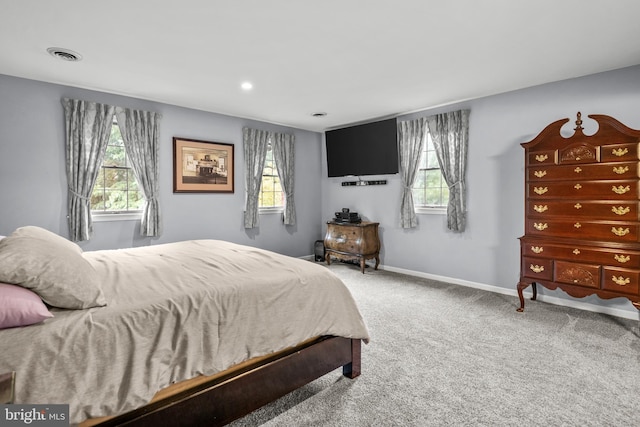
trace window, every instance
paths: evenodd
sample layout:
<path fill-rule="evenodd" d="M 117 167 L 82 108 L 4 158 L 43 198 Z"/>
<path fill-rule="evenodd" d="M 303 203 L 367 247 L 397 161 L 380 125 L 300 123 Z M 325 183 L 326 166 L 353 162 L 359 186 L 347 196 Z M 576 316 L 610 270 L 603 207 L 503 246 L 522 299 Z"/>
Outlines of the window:
<path fill-rule="evenodd" d="M 284 192 L 283 192 L 273 154 L 271 143 L 269 143 L 266 156 L 262 177 L 259 199 L 259 209 L 262 211 L 282 211 L 285 203 Z"/>
<path fill-rule="evenodd" d="M 144 205 L 144 196 L 138 185 L 128 160 L 119 127 L 114 117 L 109 140 L 102 165 L 91 195 L 91 209 L 93 214 L 107 214 L 140 212 Z"/>
<path fill-rule="evenodd" d="M 416 177 L 412 191 L 416 208 L 424 208 L 428 209 L 435 208 L 446 208 L 449 198 L 449 190 L 441 172 L 432 140 L 427 132 L 427 140 L 423 147 Z"/>

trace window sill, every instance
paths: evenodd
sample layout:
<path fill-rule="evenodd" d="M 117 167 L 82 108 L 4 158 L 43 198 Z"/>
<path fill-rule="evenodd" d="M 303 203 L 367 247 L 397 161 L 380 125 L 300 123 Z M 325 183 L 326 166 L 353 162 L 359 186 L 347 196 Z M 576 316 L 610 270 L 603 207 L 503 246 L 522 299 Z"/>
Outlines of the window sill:
<path fill-rule="evenodd" d="M 142 217 L 142 212 L 125 212 L 121 213 L 92 213 L 92 221 L 95 222 L 125 221 L 133 221 L 137 220 L 139 221 Z"/>
<path fill-rule="evenodd" d="M 415 210 L 416 214 L 429 214 L 446 215 L 447 211 L 447 207 L 428 207 L 424 206 L 422 207 L 416 207 Z"/>
<path fill-rule="evenodd" d="M 272 214 L 283 213 L 284 211 L 284 207 L 274 207 L 272 208 L 259 208 L 259 214 Z"/>

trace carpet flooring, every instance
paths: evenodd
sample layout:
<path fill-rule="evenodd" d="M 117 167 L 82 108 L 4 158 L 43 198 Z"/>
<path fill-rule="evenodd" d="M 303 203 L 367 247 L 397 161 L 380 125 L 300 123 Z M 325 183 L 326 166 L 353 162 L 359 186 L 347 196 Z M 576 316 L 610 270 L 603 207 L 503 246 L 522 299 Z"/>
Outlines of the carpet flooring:
<path fill-rule="evenodd" d="M 516 297 L 369 268 L 364 275 L 354 265 L 335 263 L 328 267 L 343 280 L 352 293 L 370 330 L 371 342 L 362 350 L 362 375 L 354 380 L 346 379 L 338 369 L 233 423 L 232 427 L 324 426 L 637 426 L 640 404 L 640 322 L 528 300 L 523 314 L 515 312 L 520 303 Z"/>

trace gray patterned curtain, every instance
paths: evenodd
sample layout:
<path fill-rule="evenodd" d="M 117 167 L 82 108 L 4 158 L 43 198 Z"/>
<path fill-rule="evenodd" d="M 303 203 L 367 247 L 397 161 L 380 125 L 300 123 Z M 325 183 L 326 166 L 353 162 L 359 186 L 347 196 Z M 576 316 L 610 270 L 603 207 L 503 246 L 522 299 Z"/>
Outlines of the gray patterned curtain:
<path fill-rule="evenodd" d="M 244 127 L 243 130 L 243 143 L 245 170 L 245 195 L 244 228 L 248 229 L 257 227 L 259 222 L 259 197 L 262 178 L 269 138 L 269 132 Z"/>
<path fill-rule="evenodd" d="M 447 223 L 450 230 L 462 233 L 466 227 L 466 169 L 468 145 L 469 110 L 460 110 L 433 116 L 427 118 L 429 131 L 442 172 L 450 192 L 447 210 Z"/>
<path fill-rule="evenodd" d="M 97 103 L 64 98 L 62 102 L 64 109 L 66 125 L 66 167 L 68 186 L 68 220 L 70 239 L 75 242 L 89 240 L 93 230 L 91 216 L 90 197 L 104 157 L 109 139 L 115 107 Z"/>
<path fill-rule="evenodd" d="M 162 231 L 160 209 L 158 200 L 159 188 L 158 164 L 159 151 L 158 142 L 159 124 L 162 116 L 157 113 L 116 107 L 117 122 L 123 138 L 125 149 L 135 175 L 137 182 L 141 185 L 145 200 L 141 222 L 140 234 L 143 236 L 154 237 L 160 236 Z"/>
<path fill-rule="evenodd" d="M 294 198 L 294 163 L 295 155 L 294 144 L 295 138 L 293 134 L 273 133 L 271 138 L 273 150 L 274 158 L 285 196 L 284 225 L 296 225 L 296 214 Z"/>
<path fill-rule="evenodd" d="M 415 228 L 418 223 L 415 211 L 412 190 L 414 184 L 417 171 L 427 132 L 427 118 L 420 118 L 418 119 L 398 122 L 398 147 L 400 167 L 400 173 L 403 187 L 400 211 L 400 224 L 402 228 Z"/>

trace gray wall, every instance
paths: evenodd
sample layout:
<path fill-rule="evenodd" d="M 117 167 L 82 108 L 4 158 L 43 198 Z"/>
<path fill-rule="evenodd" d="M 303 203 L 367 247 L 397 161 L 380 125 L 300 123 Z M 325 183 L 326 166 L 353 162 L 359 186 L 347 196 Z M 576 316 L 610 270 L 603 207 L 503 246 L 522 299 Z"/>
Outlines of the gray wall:
<path fill-rule="evenodd" d="M 64 117 L 60 100 L 64 97 L 76 98 L 159 112 L 163 115 L 160 130 L 160 203 L 163 215 L 164 234 L 155 239 L 139 237 L 139 221 L 95 222 L 92 240 L 80 244 L 85 250 L 106 249 L 146 245 L 198 238 L 221 239 L 268 249 L 294 256 L 310 255 L 313 251 L 313 243 L 322 236 L 320 178 L 321 134 L 248 120 L 114 95 L 0 75 L 0 235 L 6 235 L 22 225 L 37 225 L 68 237 L 66 218 L 67 186 L 66 182 L 64 140 L 65 136 Z M 297 226 L 284 227 L 280 214 L 260 215 L 260 229 L 245 231 L 243 227 L 244 190 L 244 162 L 242 146 L 242 130 L 244 126 L 293 133 L 296 139 L 296 188 Z M 172 140 L 174 136 L 235 144 L 235 192 L 231 194 L 173 194 L 173 153 Z"/>
<path fill-rule="evenodd" d="M 295 256 L 310 255 L 313 250 L 313 242 L 323 236 L 326 221 L 340 208 L 347 207 L 360 213 L 364 218 L 381 223 L 382 262 L 387 268 L 432 275 L 496 287 L 514 292 L 519 274 L 519 254 L 518 237 L 523 234 L 524 202 L 524 155 L 520 144 L 533 138 L 548 124 L 560 118 L 571 118 L 566 130 L 570 135 L 577 111 L 583 112 L 585 133 L 595 132 L 594 122 L 585 117 L 589 114 L 605 114 L 613 116 L 630 127 L 640 129 L 640 66 L 549 84 L 413 114 L 400 119 L 406 119 L 461 108 L 471 108 L 470 141 L 467 178 L 468 188 L 468 229 L 462 234 L 448 232 L 444 215 L 419 215 L 419 228 L 405 231 L 399 227 L 400 180 L 397 174 L 374 177 L 388 180 L 388 185 L 365 187 L 341 187 L 341 178 L 327 178 L 323 136 L 319 134 L 130 98 L 26 80 L 0 75 L 0 234 L 7 234 L 17 227 L 28 224 L 39 225 L 66 236 L 66 182 L 64 168 L 64 128 L 60 98 L 71 97 L 157 111 L 163 114 L 161 129 L 161 205 L 164 215 L 164 235 L 157 239 L 139 238 L 137 222 L 96 223 L 93 240 L 81 246 L 86 250 L 146 245 L 196 238 L 217 238 L 264 248 Z M 298 225 L 292 229 L 282 226 L 280 215 L 262 215 L 259 232 L 246 232 L 242 227 L 242 213 L 244 202 L 241 129 L 244 125 L 296 133 L 296 194 Z M 173 135 L 236 144 L 236 190 L 234 194 L 172 194 L 172 139 Z M 581 300 L 587 303 L 636 313 L 635 309 L 624 298 L 604 301 L 592 296 Z M 564 298 L 564 292 L 542 290 L 540 294 Z"/>
<path fill-rule="evenodd" d="M 583 114 L 585 133 L 595 133 L 595 121 L 585 118 L 589 114 L 604 114 L 612 116 L 632 128 L 640 129 L 640 66 L 530 88 L 427 111 L 399 118 L 405 119 L 463 108 L 471 109 L 467 176 L 468 192 L 468 229 L 460 235 L 447 230 L 445 215 L 419 215 L 419 227 L 405 231 L 398 226 L 401 185 L 399 175 L 388 175 L 370 178 L 388 179 L 388 185 L 365 187 L 341 187 L 341 178 L 327 178 L 326 165 L 323 165 L 323 218 L 330 219 L 336 210 L 346 206 L 372 221 L 380 222 L 383 249 L 381 262 L 388 267 L 458 279 L 513 290 L 519 278 L 519 238 L 524 233 L 524 151 L 519 144 L 532 139 L 549 123 L 564 118 L 571 118 L 566 128 L 571 135 L 578 110 Z M 637 312 L 626 299 L 604 301 L 593 296 L 581 301 Z M 563 292 L 542 290 L 541 293 L 564 298 Z"/>

